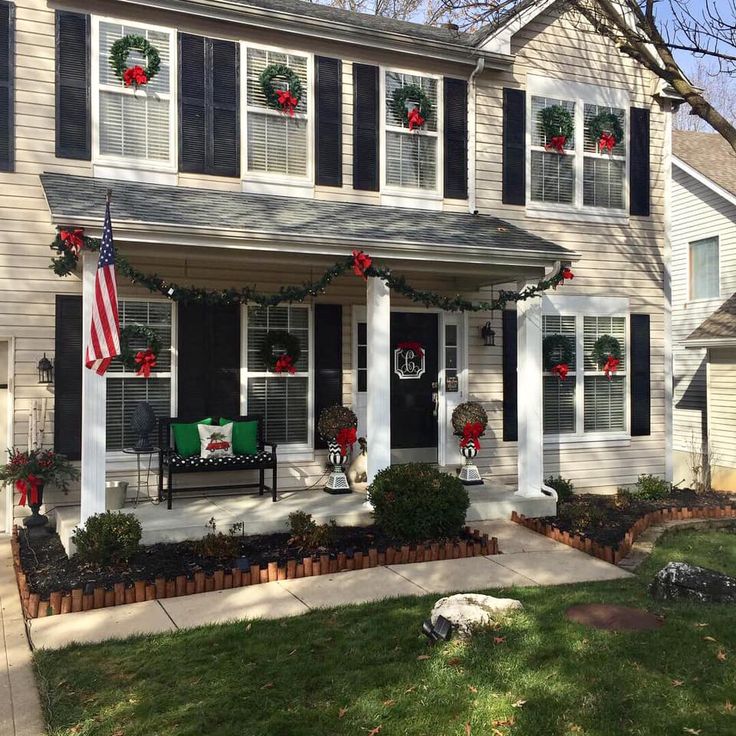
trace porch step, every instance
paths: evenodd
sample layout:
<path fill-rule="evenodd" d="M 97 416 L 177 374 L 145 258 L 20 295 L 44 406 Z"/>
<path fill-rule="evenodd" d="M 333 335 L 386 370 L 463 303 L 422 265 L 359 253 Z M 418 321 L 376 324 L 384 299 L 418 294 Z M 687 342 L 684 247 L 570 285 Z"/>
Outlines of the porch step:
<path fill-rule="evenodd" d="M 483 486 L 470 486 L 469 493 L 471 502 L 466 518 L 467 523 L 498 519 L 510 519 L 513 511 L 528 517 L 535 517 L 554 516 L 557 512 L 557 503 L 550 495 L 538 498 L 525 498 L 516 495 L 514 491 L 499 491 Z"/>

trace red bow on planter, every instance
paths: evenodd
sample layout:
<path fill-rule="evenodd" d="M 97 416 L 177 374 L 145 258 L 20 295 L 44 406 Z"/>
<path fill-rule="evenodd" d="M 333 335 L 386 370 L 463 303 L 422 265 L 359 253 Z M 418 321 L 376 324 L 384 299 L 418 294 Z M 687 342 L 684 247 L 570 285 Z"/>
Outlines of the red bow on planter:
<path fill-rule="evenodd" d="M 355 427 L 346 427 L 339 430 L 336 439 L 337 444 L 340 446 L 342 455 L 347 456 L 349 448 L 353 446 L 357 440 L 357 431 Z"/>
<path fill-rule="evenodd" d="M 296 369 L 293 364 L 293 360 L 291 356 L 287 354 L 281 354 L 277 360 L 274 369 L 276 373 L 280 373 L 287 372 L 292 375 L 296 375 Z"/>
<path fill-rule="evenodd" d="M 480 449 L 479 437 L 483 434 L 483 425 L 479 422 L 474 423 L 468 422 L 464 425 L 463 432 L 463 436 L 460 442 L 460 447 L 466 447 L 472 441 L 476 448 L 476 449 Z"/>
<path fill-rule="evenodd" d="M 139 351 L 135 356 L 134 360 L 139 365 L 139 369 L 136 374 L 136 375 L 148 378 L 150 377 L 151 371 L 157 364 L 157 357 L 151 348 L 148 348 L 144 351 Z"/>
<path fill-rule="evenodd" d="M 564 147 L 567 141 L 567 137 L 563 135 L 553 136 L 550 141 L 545 147 L 546 150 L 554 150 L 561 154 L 564 153 Z"/>
<path fill-rule="evenodd" d="M 133 86 L 131 85 L 139 86 L 147 84 L 148 79 L 144 69 L 138 65 L 126 69 L 123 74 L 123 81 L 126 87 Z"/>
<path fill-rule="evenodd" d="M 609 132 L 605 131 L 601 135 L 598 142 L 599 151 L 602 152 L 607 151 L 611 154 L 616 144 L 615 136 Z"/>
<path fill-rule="evenodd" d="M 278 100 L 278 103 L 281 107 L 283 112 L 287 113 L 292 117 L 294 116 L 294 112 L 298 102 L 297 98 L 292 94 L 290 90 L 277 90 L 276 92 Z"/>
<path fill-rule="evenodd" d="M 353 270 L 356 276 L 359 276 L 367 280 L 366 272 L 372 266 L 372 260 L 370 256 L 359 250 L 355 250 L 352 252 L 353 260 Z"/>
<path fill-rule="evenodd" d="M 60 230 L 60 237 L 65 249 L 77 256 L 79 255 L 84 243 L 84 230 L 80 228 L 72 230 Z"/>
<path fill-rule="evenodd" d="M 553 375 L 557 375 L 560 380 L 564 381 L 569 371 L 569 364 L 561 363 L 552 367 L 551 372 Z"/>
<path fill-rule="evenodd" d="M 603 371 L 606 377 L 610 380 L 620 364 L 620 360 L 613 357 L 614 356 L 609 356 L 606 362 L 603 367 Z"/>
<path fill-rule="evenodd" d="M 21 496 L 18 505 L 25 506 L 29 496 L 30 498 L 30 504 L 34 505 L 39 503 L 39 487 L 41 483 L 41 479 L 31 473 L 26 479 L 18 479 L 15 484 L 16 489 L 20 492 Z"/>
<path fill-rule="evenodd" d="M 421 344 L 415 341 L 406 341 L 398 343 L 397 348 L 400 350 L 412 350 L 416 356 L 420 358 L 424 356 L 424 352 L 423 348 Z"/>
<path fill-rule="evenodd" d="M 408 123 L 410 132 L 416 128 L 420 128 L 426 123 L 425 118 L 421 114 L 418 107 L 413 107 L 408 113 Z"/>

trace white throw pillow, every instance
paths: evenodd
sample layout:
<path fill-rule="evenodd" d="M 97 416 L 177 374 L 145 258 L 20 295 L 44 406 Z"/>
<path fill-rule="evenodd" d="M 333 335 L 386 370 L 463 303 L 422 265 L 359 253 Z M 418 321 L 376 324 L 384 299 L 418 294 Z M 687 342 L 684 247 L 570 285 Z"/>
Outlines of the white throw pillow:
<path fill-rule="evenodd" d="M 223 426 L 198 424 L 198 428 L 201 449 L 200 456 L 203 458 L 233 456 L 232 443 L 232 435 L 233 423 Z"/>

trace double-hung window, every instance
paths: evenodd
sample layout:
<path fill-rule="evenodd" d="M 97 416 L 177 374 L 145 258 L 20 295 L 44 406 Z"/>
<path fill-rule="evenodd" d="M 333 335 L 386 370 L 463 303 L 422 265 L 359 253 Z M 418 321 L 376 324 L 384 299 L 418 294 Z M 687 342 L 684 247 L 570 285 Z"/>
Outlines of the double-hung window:
<path fill-rule="evenodd" d="M 719 248 L 719 240 L 717 236 L 692 242 L 689 244 L 690 300 L 711 299 L 717 299 L 720 295 Z"/>
<path fill-rule="evenodd" d="M 96 41 L 93 68 L 95 84 L 93 109 L 97 119 L 95 157 L 101 163 L 122 164 L 133 163 L 144 168 L 163 170 L 175 170 L 175 95 L 171 70 L 175 63 L 175 51 L 174 34 L 171 30 L 99 19 L 95 19 Z M 126 86 L 116 75 L 110 63 L 110 50 L 115 41 L 129 35 L 143 36 L 158 52 L 161 62 L 158 72 L 147 84 Z M 131 49 L 127 61 L 128 68 L 137 65 L 145 68 L 148 61 L 137 51 Z"/>
<path fill-rule="evenodd" d="M 426 192 L 436 192 L 438 188 L 438 165 L 440 148 L 439 123 L 441 112 L 439 105 L 439 80 L 434 77 L 419 76 L 393 71 L 386 71 L 384 77 L 385 103 L 385 186 L 390 189 L 415 190 Z M 397 90 L 409 85 L 415 85 L 420 88 L 430 101 L 433 112 L 421 127 L 410 130 L 408 122 L 394 111 L 394 95 Z M 415 105 L 418 101 L 407 100 L 406 105 Z"/>
<path fill-rule="evenodd" d="M 310 138 L 310 107 L 309 92 L 311 75 L 310 60 L 307 56 L 249 47 L 244 55 L 246 67 L 245 77 L 247 81 L 246 98 L 247 171 L 251 174 L 277 174 L 283 177 L 306 179 L 310 174 L 309 142 Z M 267 67 L 274 64 L 285 64 L 299 77 L 301 84 L 301 97 L 292 115 L 268 106 L 260 82 L 260 76 Z M 276 79 L 273 83 L 286 91 L 288 86 L 287 81 Z"/>

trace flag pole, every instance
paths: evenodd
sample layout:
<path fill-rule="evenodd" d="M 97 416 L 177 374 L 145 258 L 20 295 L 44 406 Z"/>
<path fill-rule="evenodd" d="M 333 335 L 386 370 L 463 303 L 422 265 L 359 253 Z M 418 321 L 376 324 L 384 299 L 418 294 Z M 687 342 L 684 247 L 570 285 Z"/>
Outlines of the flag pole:
<path fill-rule="evenodd" d="M 112 193 L 112 189 L 108 188 L 106 192 L 105 199 L 107 205 L 109 205 L 111 201 Z"/>

